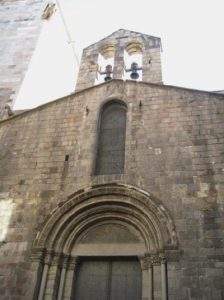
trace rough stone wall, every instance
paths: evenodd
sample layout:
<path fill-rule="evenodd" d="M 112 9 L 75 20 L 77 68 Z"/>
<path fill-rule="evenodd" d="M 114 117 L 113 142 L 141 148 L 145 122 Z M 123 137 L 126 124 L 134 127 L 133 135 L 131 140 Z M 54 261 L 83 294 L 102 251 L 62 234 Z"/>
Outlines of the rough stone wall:
<path fill-rule="evenodd" d="M 223 240 L 224 216 L 224 161 L 223 157 L 224 147 L 224 96 L 220 95 L 153 84 L 138 83 L 129 81 L 114 80 L 45 105 L 0 123 L 0 196 L 1 214 L 6 217 L 0 220 L 6 232 L 1 232 L 2 239 L 0 249 L 0 289 L 1 299 L 30 299 L 34 276 L 29 263 L 30 249 L 34 238 L 46 218 L 58 204 L 75 191 L 92 184 L 116 181 L 133 185 L 149 192 L 161 200 L 163 204 L 169 211 L 175 223 L 178 236 L 181 255 L 168 263 L 169 291 L 169 299 L 174 300 L 194 299 L 221 300 L 224 296 L 224 244 Z M 120 99 L 127 103 L 127 116 L 125 170 L 124 175 L 92 176 L 95 157 L 98 115 L 100 107 L 105 100 L 112 98 Z M 69 160 L 65 161 L 65 155 L 69 155 Z"/>
<path fill-rule="evenodd" d="M 160 38 L 155 37 L 143 34 L 122 29 L 120 29 L 104 39 L 84 49 L 76 86 L 76 91 L 94 86 L 95 80 L 96 79 L 98 66 L 97 67 L 99 53 L 101 53 L 101 51 L 105 46 L 110 45 L 114 46 L 115 50 L 114 57 L 114 62 L 113 79 L 122 79 L 124 71 L 124 51 L 129 44 L 137 42 L 142 45 L 142 56 L 143 76 L 142 80 L 146 82 L 155 83 L 162 83 L 161 60 L 161 43 Z"/>
<path fill-rule="evenodd" d="M 43 6 L 43 0 L 1 0 L 0 5 L 0 84 L 0 119 L 2 118 L 4 111 L 5 104 L 9 103 L 11 105 L 14 101 L 26 72 L 38 38 L 41 25 L 41 13 Z"/>

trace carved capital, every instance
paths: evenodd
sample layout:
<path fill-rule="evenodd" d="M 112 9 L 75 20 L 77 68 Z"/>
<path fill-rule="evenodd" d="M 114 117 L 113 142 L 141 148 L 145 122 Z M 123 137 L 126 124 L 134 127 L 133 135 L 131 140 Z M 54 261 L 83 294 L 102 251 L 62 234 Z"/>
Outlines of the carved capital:
<path fill-rule="evenodd" d="M 34 250 L 33 248 L 30 256 L 30 260 L 33 262 L 37 262 L 42 263 L 44 262 L 44 256 L 45 250 L 42 248 L 34 248 Z"/>
<path fill-rule="evenodd" d="M 149 257 L 147 256 L 143 256 L 145 257 L 141 257 L 140 260 L 141 269 L 144 270 L 148 270 L 150 262 Z"/>
<path fill-rule="evenodd" d="M 79 261 L 79 257 L 70 257 L 67 263 L 68 269 L 69 270 L 75 270 L 76 267 Z"/>
<path fill-rule="evenodd" d="M 51 258 L 51 265 L 56 266 L 57 266 L 61 265 L 62 259 L 62 255 L 61 253 L 57 253 L 53 252 Z"/>
<path fill-rule="evenodd" d="M 142 270 L 148 270 L 151 266 L 152 268 L 152 265 L 151 254 L 147 253 L 146 255 L 145 253 L 145 256 L 139 258 L 140 260 L 140 262 Z"/>
<path fill-rule="evenodd" d="M 161 259 L 159 255 L 160 254 L 151 254 L 150 257 L 150 261 L 152 265 L 160 265 L 161 261 Z"/>
<path fill-rule="evenodd" d="M 61 263 L 61 267 L 65 269 L 67 269 L 69 264 L 70 256 L 69 255 L 65 255 L 65 253 L 62 257 Z"/>
<path fill-rule="evenodd" d="M 53 260 L 54 254 L 55 254 L 53 250 L 47 250 L 44 258 L 44 264 L 51 265 L 51 264 Z"/>
<path fill-rule="evenodd" d="M 152 265 L 160 265 L 164 263 L 166 263 L 167 259 L 164 253 L 153 253 L 155 254 L 150 254 L 150 260 Z"/>
<path fill-rule="evenodd" d="M 167 262 L 167 258 L 165 254 L 166 253 L 156 252 L 154 253 L 148 253 L 143 256 L 144 257 L 139 257 L 140 262 L 142 270 L 146 270 L 153 266 L 154 265 L 158 265 L 165 264 Z"/>
<path fill-rule="evenodd" d="M 165 254 L 161 254 L 159 255 L 161 263 L 161 264 L 165 264 L 167 262 L 167 258 L 166 258 Z"/>

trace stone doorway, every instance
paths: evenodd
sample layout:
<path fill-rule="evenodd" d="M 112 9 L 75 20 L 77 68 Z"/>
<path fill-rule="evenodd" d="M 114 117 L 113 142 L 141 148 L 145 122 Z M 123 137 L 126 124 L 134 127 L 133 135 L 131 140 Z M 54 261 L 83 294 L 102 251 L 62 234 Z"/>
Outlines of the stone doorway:
<path fill-rule="evenodd" d="M 142 284 L 141 279 L 142 277 L 140 264 L 137 258 L 133 257 L 127 257 L 123 258 L 115 257 L 109 257 L 105 258 L 85 258 L 81 259 L 78 267 L 73 285 L 72 300 L 121 300 L 141 300 L 142 288 Z"/>
<path fill-rule="evenodd" d="M 102 297 L 94 296 L 98 300 L 124 300 L 115 296 L 115 290 L 113 286 L 120 289 L 119 294 L 127 294 L 121 290 L 129 290 L 129 281 L 118 280 L 120 272 L 125 274 L 132 264 L 136 266 L 136 276 L 135 284 L 141 288 L 139 294 L 132 291 L 133 299 L 151 300 L 153 299 L 168 300 L 168 280 L 167 257 L 172 257 L 172 250 L 176 253 L 178 244 L 174 224 L 167 211 L 158 200 L 147 193 L 130 186 L 116 184 L 102 185 L 77 192 L 55 210 L 49 218 L 42 229 L 38 234 L 33 244 L 32 257 L 33 280 L 36 284 L 33 293 L 33 299 L 44 300 L 48 299 L 67 300 L 76 299 L 81 300 L 85 298 L 95 300 L 93 296 L 82 295 L 83 291 L 92 294 L 91 290 L 80 289 L 87 281 L 100 288 Z M 88 278 L 90 264 L 94 270 L 94 260 L 100 257 L 103 261 L 97 263 L 103 267 L 98 269 L 92 279 Z M 102 275 L 104 280 L 100 281 L 98 277 L 103 269 L 111 271 L 108 276 L 105 270 Z M 141 263 L 141 271 L 137 271 Z M 106 259 L 111 258 L 106 262 L 102 262 Z M 88 257 L 91 261 L 87 264 Z M 128 294 L 128 300 L 132 299 Z M 122 260 L 118 261 L 120 256 Z"/>

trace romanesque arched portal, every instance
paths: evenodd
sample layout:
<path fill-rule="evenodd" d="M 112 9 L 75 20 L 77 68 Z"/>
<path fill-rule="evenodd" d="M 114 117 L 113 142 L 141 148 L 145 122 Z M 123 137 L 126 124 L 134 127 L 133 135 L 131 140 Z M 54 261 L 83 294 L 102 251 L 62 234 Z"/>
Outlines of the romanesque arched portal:
<path fill-rule="evenodd" d="M 177 248 L 177 239 L 174 225 L 168 212 L 159 201 L 146 192 L 128 185 L 114 184 L 99 185 L 81 190 L 72 195 L 51 214 L 44 226 L 35 239 L 33 247 L 33 257 L 39 258 L 39 264 L 35 296 L 38 300 L 45 299 L 74 299 L 76 289 L 75 285 L 82 279 L 76 279 L 80 267 L 86 259 L 91 260 L 100 259 L 112 261 L 119 259 L 126 261 L 132 259 L 132 263 L 136 258 L 141 266 L 142 276 L 141 280 L 142 290 L 141 295 L 142 299 L 153 299 L 153 294 L 161 294 L 162 299 L 167 299 L 166 252 Z"/>

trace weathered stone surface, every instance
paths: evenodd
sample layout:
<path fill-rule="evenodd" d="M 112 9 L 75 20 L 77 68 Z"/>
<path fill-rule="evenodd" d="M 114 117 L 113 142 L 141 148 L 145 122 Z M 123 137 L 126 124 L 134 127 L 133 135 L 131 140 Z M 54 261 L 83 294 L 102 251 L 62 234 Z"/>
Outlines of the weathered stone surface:
<path fill-rule="evenodd" d="M 170 255 L 169 272 L 169 291 L 171 299 L 222 299 L 223 295 L 224 250 L 223 235 L 223 148 L 224 139 L 223 132 L 224 99 L 221 95 L 153 84 L 137 83 L 129 81 L 114 80 L 42 106 L 0 123 L 0 170 L 6 170 L 0 174 L 1 190 L 0 204 L 4 207 L 2 214 L 9 217 L 7 221 L 1 218 L 6 231 L 4 242 L 0 247 L 3 259 L 1 269 L 1 289 L 5 298 L 15 295 L 18 299 L 25 299 L 33 286 L 29 260 L 29 253 L 34 237 L 50 213 L 68 196 L 85 187 L 103 183 L 118 182 L 136 186 L 151 193 L 160 200 L 170 213 L 176 226 L 181 253 Z M 97 136 L 98 113 L 102 103 L 112 97 L 122 100 L 127 104 L 127 126 L 125 158 L 125 171 L 123 175 L 92 176 L 92 170 L 95 159 L 95 148 Z M 206 140 L 206 143 L 195 143 L 195 140 Z M 21 274 L 28 279 L 21 281 Z M 85 113 L 87 104 L 89 109 L 88 115 Z M 65 162 L 65 157 L 69 153 L 69 160 Z"/>
<path fill-rule="evenodd" d="M 111 77 L 114 79 L 122 79 L 124 75 L 124 70 L 126 69 L 125 62 L 124 53 L 130 45 L 137 43 L 140 47 L 142 52 L 142 80 L 146 82 L 157 83 L 162 83 L 161 62 L 161 42 L 160 38 L 152 36 L 142 34 L 138 32 L 120 29 L 109 36 L 94 44 L 84 49 L 83 53 L 76 86 L 76 90 L 81 90 L 85 88 L 88 88 L 94 85 L 96 79 L 99 75 L 98 70 L 98 60 L 99 54 L 105 55 L 103 49 L 113 46 L 114 50 L 112 57 L 114 57 L 114 62 L 113 73 Z"/>
<path fill-rule="evenodd" d="M 68 242 L 72 245 L 70 253 L 64 252 L 69 246 L 62 243 L 75 228 L 70 228 L 70 224 L 80 226 L 79 220 L 83 218 L 83 222 L 90 220 L 95 225 L 98 219 L 116 213 L 122 220 L 122 214 L 126 213 L 126 218 L 145 230 L 147 243 L 143 242 L 143 235 L 134 241 L 136 245 L 128 246 L 129 254 L 134 249 L 150 249 L 140 257 L 143 275 L 151 265 L 154 273 L 154 300 L 161 299 L 162 293 L 166 293 L 165 268 L 166 262 L 168 271 L 168 289 L 169 299 L 184 300 L 221 300 L 224 296 L 224 241 L 223 237 L 224 221 L 224 162 L 223 158 L 224 144 L 224 95 L 162 85 L 161 79 L 159 39 L 124 30 L 120 30 L 107 38 L 85 49 L 77 87 L 78 92 L 0 122 L 0 299 L 35 300 L 41 285 L 41 281 L 46 274 L 46 289 L 42 288 L 45 299 L 55 299 L 63 278 L 65 286 L 64 299 L 70 299 L 74 271 L 78 264 L 81 249 L 93 254 L 93 246 L 104 248 L 105 240 L 98 239 L 103 229 L 94 231 L 99 236 L 91 245 L 83 243 L 72 244 L 72 237 Z M 94 168 L 96 159 L 100 111 L 103 104 L 114 99 L 122 101 L 127 105 L 124 174 L 94 175 Z M 123 65 L 122 50 L 132 40 L 143 43 L 146 49 L 143 58 L 145 64 L 150 56 L 152 63 L 151 69 L 146 68 L 142 78 L 152 83 L 116 80 L 94 86 L 96 69 L 94 65 L 97 60 L 99 48 L 111 42 L 119 46 L 116 53 L 115 78 L 121 78 Z M 21 25 L 28 28 L 25 36 L 29 39 L 31 33 L 27 21 L 34 26 L 32 47 L 26 49 L 29 56 L 38 32 L 39 22 L 36 17 L 40 11 L 41 1 L 33 1 L 23 0 L 20 6 L 15 5 L 15 1 L 2 1 L 0 9 L 10 11 L 13 21 L 17 15 L 18 33 Z M 15 91 L 23 75 L 24 66 L 19 64 L 11 68 L 16 70 L 19 80 L 3 86 L 4 99 L 0 101 L 0 109 L 7 97 Z M 21 41 L 21 36 L 14 35 L 15 25 L 6 13 L 1 21 L 12 29 L 12 41 Z M 15 56 L 19 48 L 15 47 L 11 54 L 4 56 L 7 72 L 2 76 L 11 80 L 9 59 Z M 113 254 L 118 254 L 122 247 L 113 248 L 118 237 L 114 232 L 113 240 L 105 251 L 113 249 Z M 35 9 L 34 16 L 24 9 L 29 1 Z M 145 289 L 143 297 L 147 298 L 150 284 L 144 276 Z M 145 229 L 152 223 L 155 235 Z M 6 42 L 12 47 L 7 30 Z M 65 237 L 62 230 L 68 226 Z M 127 234 L 128 244 L 132 235 Z M 67 273 L 62 271 L 61 268 L 68 268 Z M 154 238 L 159 231 L 158 240 Z M 49 241 L 50 248 L 45 247 Z M 22 10 L 19 16 L 17 9 Z M 141 241 L 140 247 L 136 242 Z"/>
<path fill-rule="evenodd" d="M 38 38 L 41 25 L 41 14 L 43 6 L 43 0 L 2 0 L 0 4 L 0 83 L 0 121 L 5 113 L 5 106 L 7 103 L 11 105 L 14 101 L 26 72 Z"/>

